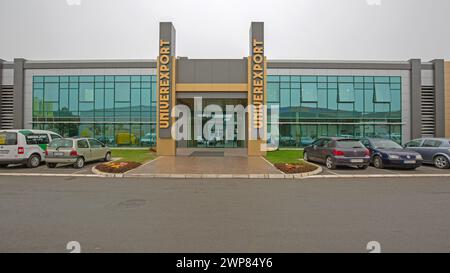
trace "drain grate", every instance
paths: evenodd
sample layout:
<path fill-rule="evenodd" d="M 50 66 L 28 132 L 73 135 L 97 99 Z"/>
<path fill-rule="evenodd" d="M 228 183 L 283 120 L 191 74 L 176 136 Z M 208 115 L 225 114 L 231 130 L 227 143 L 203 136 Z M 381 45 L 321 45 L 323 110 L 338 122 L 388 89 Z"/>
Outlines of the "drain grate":
<path fill-rule="evenodd" d="M 190 156 L 201 157 L 224 157 L 224 152 L 222 151 L 194 151 L 194 152 L 190 154 Z"/>

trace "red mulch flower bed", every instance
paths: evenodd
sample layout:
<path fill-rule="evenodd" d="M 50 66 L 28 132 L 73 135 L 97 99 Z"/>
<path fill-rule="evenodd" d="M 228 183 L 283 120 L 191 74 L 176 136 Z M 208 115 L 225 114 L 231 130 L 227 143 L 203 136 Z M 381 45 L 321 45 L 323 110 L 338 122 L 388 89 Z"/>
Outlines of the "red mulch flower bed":
<path fill-rule="evenodd" d="M 106 163 L 100 164 L 96 166 L 96 169 L 102 172 L 109 173 L 123 173 L 138 167 L 142 164 L 135 162 L 110 162 Z"/>
<path fill-rule="evenodd" d="M 285 173 L 292 174 L 300 173 L 304 173 L 313 171 L 317 169 L 317 167 L 306 163 L 301 164 L 283 163 L 276 163 L 278 164 L 274 164 L 274 166 Z"/>

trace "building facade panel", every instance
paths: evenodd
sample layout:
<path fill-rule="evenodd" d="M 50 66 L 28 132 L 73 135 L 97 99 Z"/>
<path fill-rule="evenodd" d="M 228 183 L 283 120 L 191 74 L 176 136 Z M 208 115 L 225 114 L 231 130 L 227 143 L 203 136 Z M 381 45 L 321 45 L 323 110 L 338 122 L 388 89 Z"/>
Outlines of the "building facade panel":
<path fill-rule="evenodd" d="M 13 85 L 14 83 L 14 70 L 12 69 L 7 69 L 3 68 L 2 71 L 2 85 Z"/>
<path fill-rule="evenodd" d="M 444 74 L 445 80 L 445 137 L 450 137 L 450 62 L 445 62 L 445 70 Z"/>

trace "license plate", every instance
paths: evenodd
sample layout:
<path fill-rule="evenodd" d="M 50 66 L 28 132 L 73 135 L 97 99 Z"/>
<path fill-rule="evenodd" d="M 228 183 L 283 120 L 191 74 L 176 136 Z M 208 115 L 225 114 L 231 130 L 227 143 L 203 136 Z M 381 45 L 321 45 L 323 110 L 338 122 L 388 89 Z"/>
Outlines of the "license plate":
<path fill-rule="evenodd" d="M 410 161 L 406 160 L 403 162 L 406 164 L 414 164 L 417 162 L 414 160 L 408 160 Z"/>
<path fill-rule="evenodd" d="M 363 159 L 351 159 L 350 162 L 353 163 L 363 163 L 364 162 Z"/>
<path fill-rule="evenodd" d="M 10 152 L 7 150 L 0 150 L 0 154 L 7 154 Z"/>
<path fill-rule="evenodd" d="M 54 152 L 53 155 L 56 156 L 62 156 L 65 154 L 62 152 Z"/>

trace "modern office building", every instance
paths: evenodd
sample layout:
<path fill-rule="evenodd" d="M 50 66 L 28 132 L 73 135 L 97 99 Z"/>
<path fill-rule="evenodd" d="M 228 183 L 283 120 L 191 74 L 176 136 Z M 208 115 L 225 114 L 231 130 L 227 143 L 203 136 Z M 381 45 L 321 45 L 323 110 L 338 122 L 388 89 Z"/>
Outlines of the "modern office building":
<path fill-rule="evenodd" d="M 450 63 L 440 59 L 424 62 L 419 59 L 400 61 L 326 61 L 272 60 L 264 55 L 264 24 L 255 21 L 251 26 L 249 44 L 249 55 L 239 59 L 192 59 L 176 56 L 175 29 L 171 23 L 160 23 L 159 53 L 154 52 L 156 60 L 91 61 L 35 61 L 18 58 L 11 61 L 0 61 L 1 102 L 0 117 L 0 129 L 17 128 L 36 128 L 53 130 L 65 136 L 85 136 L 94 137 L 112 146 L 157 146 L 158 153 L 164 155 L 175 155 L 178 147 L 198 147 L 247 148 L 249 156 L 261 154 L 260 146 L 265 140 L 259 135 L 243 140 L 234 139 L 207 141 L 200 138 L 178 141 L 174 140 L 170 128 L 175 120 L 169 114 L 173 106 L 179 104 L 187 105 L 192 111 L 195 97 L 203 97 L 203 106 L 213 104 L 221 106 L 243 104 L 279 106 L 279 122 L 271 125 L 270 110 L 266 118 L 257 107 L 246 116 L 247 133 L 253 129 L 269 130 L 273 126 L 279 126 L 279 143 L 281 147 L 300 147 L 307 145 L 320 136 L 337 136 L 352 137 L 373 136 L 390 138 L 400 142 L 424 136 L 450 137 Z M 223 114 L 223 125 L 230 121 L 229 116 Z M 202 122 L 207 122 L 207 118 L 202 117 Z"/>

